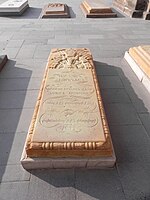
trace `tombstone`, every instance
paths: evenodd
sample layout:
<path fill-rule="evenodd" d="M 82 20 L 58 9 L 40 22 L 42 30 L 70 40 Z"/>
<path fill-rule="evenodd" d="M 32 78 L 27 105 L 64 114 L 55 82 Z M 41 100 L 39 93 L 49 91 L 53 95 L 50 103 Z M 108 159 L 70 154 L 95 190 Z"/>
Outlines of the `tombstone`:
<path fill-rule="evenodd" d="M 114 6 L 116 7 L 123 12 L 129 16 L 132 17 L 136 18 L 144 16 L 143 15 L 143 13 L 146 7 L 146 1 L 144 0 L 114 0 L 113 5 Z"/>
<path fill-rule="evenodd" d="M 128 62 L 130 66 L 137 76 L 138 78 L 143 84 L 147 89 L 150 93 L 150 45 L 146 45 L 148 46 L 142 46 L 130 48 L 128 53 L 127 51 L 125 54 L 125 58 L 127 62 Z"/>
<path fill-rule="evenodd" d="M 70 16 L 68 6 L 66 4 L 56 3 L 51 3 L 47 5 L 43 8 L 41 15 L 41 18 L 69 18 Z"/>
<path fill-rule="evenodd" d="M 8 60 L 7 55 L 1 55 L 0 58 L 0 72 L 2 70 L 7 61 Z"/>
<path fill-rule="evenodd" d="M 115 162 L 115 155 L 113 149 L 110 133 L 99 88 L 94 65 L 90 50 L 83 48 L 78 48 L 76 49 L 53 49 L 49 57 L 44 77 L 42 83 L 39 95 L 29 130 L 25 144 L 25 147 L 22 155 L 21 162 L 25 169 L 46 168 L 69 168 L 76 167 L 91 168 L 112 167 Z"/>
<path fill-rule="evenodd" d="M 0 16 L 7 16 L 20 15 L 29 7 L 28 2 L 27 0 L 9 0 L 5 2 L 0 5 Z"/>
<path fill-rule="evenodd" d="M 104 3 L 103 1 L 97 0 L 84 0 L 81 4 L 80 6 L 82 11 L 83 11 L 84 15 L 88 18 L 104 18 L 117 17 L 117 14 L 113 12 L 111 8 Z"/>

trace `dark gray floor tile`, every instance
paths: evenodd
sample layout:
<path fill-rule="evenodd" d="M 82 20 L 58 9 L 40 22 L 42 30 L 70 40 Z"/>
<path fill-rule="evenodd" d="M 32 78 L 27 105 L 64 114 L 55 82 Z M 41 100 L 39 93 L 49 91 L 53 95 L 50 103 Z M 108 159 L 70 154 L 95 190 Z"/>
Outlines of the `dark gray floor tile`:
<path fill-rule="evenodd" d="M 113 104 L 108 104 L 106 105 L 105 103 L 105 109 L 108 121 L 109 124 L 112 125 L 128 125 L 141 124 L 141 122 L 134 108 L 133 109 L 133 105 L 129 103 L 128 104 L 118 103 L 111 103 Z"/>
<path fill-rule="evenodd" d="M 74 171 L 72 170 L 39 170 L 35 171 L 32 171 L 31 179 L 30 184 L 28 198 L 34 200 L 45 200 L 49 199 L 56 200 L 75 200 L 75 196 L 74 179 Z"/>
<path fill-rule="evenodd" d="M 23 107 L 26 108 L 34 108 L 36 103 L 39 92 L 39 90 L 31 90 L 27 91 L 0 91 L 0 109 L 18 109 L 16 108 L 22 109 Z"/>
<path fill-rule="evenodd" d="M 108 75 L 113 76 L 117 76 L 118 74 L 115 68 L 115 67 L 112 66 L 102 62 L 95 61 L 94 64 L 95 64 L 97 76 L 100 76 L 98 75 L 103 76 L 103 75 L 106 76 L 110 76 Z"/>
<path fill-rule="evenodd" d="M 150 198 L 150 163 L 141 162 L 137 163 L 133 163 L 122 163 L 117 165 L 118 170 L 119 174 L 123 187 L 124 192 L 127 200 L 149 200 Z"/>
<path fill-rule="evenodd" d="M 5 182 L 14 182 L 25 181 L 29 181 L 30 179 L 30 173 L 29 173 L 25 170 L 23 169 L 21 165 L 9 165 L 5 166 L 0 166 L 0 182 L 4 183 Z"/>
<path fill-rule="evenodd" d="M 15 133 L 11 132 L 13 133 L 0 133 L 0 166 L 3 165 L 19 165 L 25 141 L 27 133 Z"/>
<path fill-rule="evenodd" d="M 29 182 L 27 181 L 25 182 L 18 182 L 2 183 L 0 186 L 0 196 L 1 200 L 10 200 L 8 199 L 15 200 L 28 200 L 27 197 L 28 192 L 28 188 Z"/>
<path fill-rule="evenodd" d="M 143 125 L 147 132 L 150 138 L 150 114 L 148 113 L 142 113 L 144 114 L 139 114 L 139 116 L 141 120 Z"/>
<path fill-rule="evenodd" d="M 131 103 L 131 101 L 128 95 L 125 90 L 126 89 L 102 89 L 101 92 L 102 93 L 102 97 L 104 104 L 111 103 Z"/>
<path fill-rule="evenodd" d="M 100 88 L 104 89 L 107 88 L 124 88 L 124 87 L 122 83 L 120 78 L 118 77 L 120 76 L 98 76 L 98 77 Z"/>
<path fill-rule="evenodd" d="M 33 113 L 33 109 L 7 109 L 5 110 L 0 110 L 0 120 L 1 124 L 0 127 L 0 133 L 8 133 L 21 132 L 25 132 L 27 133 L 31 120 Z"/>
<path fill-rule="evenodd" d="M 113 143 L 117 159 L 117 163 L 124 163 L 135 162 L 133 163 L 140 162 L 150 162 L 150 138 L 148 137 L 146 132 L 143 126 L 141 125 L 128 125 L 126 126 L 110 126 L 110 130 L 113 141 Z"/>
<path fill-rule="evenodd" d="M 28 78 L 21 78 L 5 79 L 0 79 L 0 91 L 5 91 L 20 90 L 25 90 L 29 89 L 32 90 L 36 89 L 40 89 L 40 88 L 42 77 L 40 78 L 34 78 L 30 79 L 30 77 Z"/>
<path fill-rule="evenodd" d="M 115 169 L 109 169 L 107 170 L 78 170 L 74 171 L 76 172 L 76 199 L 79 200 L 98 200 L 96 199 L 103 200 L 105 199 L 110 200 L 115 200 L 113 199 L 123 200 L 125 199 L 124 196 L 122 189 L 121 183 L 120 182 L 119 177 Z"/>

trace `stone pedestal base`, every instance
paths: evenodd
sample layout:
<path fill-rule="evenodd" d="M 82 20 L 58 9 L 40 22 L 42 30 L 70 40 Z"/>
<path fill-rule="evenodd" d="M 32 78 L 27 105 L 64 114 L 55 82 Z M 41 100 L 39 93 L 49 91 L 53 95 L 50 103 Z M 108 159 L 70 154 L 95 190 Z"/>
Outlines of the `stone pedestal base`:
<path fill-rule="evenodd" d="M 68 6 L 66 4 L 54 3 L 49 3 L 51 4 L 46 5 L 43 9 L 41 13 L 40 19 L 41 18 L 69 18 L 70 16 Z"/>
<path fill-rule="evenodd" d="M 82 11 L 83 11 L 84 15 L 88 18 L 108 18 L 117 17 L 117 14 L 113 12 L 111 8 L 103 4 L 101 1 L 97 0 L 86 0 L 82 2 L 80 6 Z"/>
<path fill-rule="evenodd" d="M 128 51 L 130 52 L 126 52 L 124 57 L 129 64 L 132 69 L 135 73 L 138 78 L 143 84 L 149 92 L 150 94 L 150 56 L 149 52 L 150 46 L 146 46 L 142 47 L 141 46 L 139 47 L 132 48 Z"/>
<path fill-rule="evenodd" d="M 0 72 L 2 70 L 7 61 L 8 60 L 7 55 L 3 55 L 1 56 L 0 57 Z"/>
<path fill-rule="evenodd" d="M 116 158 L 114 153 L 113 151 L 113 155 L 110 157 L 105 157 L 89 158 L 91 157 L 84 158 L 80 157 L 76 158 L 62 158 L 64 157 L 58 158 L 34 158 L 28 157 L 25 151 L 24 151 L 22 155 L 21 162 L 22 166 L 26 169 L 28 170 L 35 169 L 52 169 L 77 168 L 97 169 L 110 168 L 112 168 L 113 167 L 115 162 L 116 162 Z"/>

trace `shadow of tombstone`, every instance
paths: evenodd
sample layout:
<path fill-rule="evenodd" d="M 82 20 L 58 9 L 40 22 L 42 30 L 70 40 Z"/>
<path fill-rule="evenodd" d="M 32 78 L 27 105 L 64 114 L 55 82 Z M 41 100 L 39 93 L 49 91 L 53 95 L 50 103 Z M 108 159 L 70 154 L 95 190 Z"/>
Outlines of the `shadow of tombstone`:
<path fill-rule="evenodd" d="M 15 61 L 9 60 L 2 70 L 0 74 L 0 182 L 4 183 L 9 181 L 20 180 L 24 179 L 27 180 L 29 179 L 29 175 L 21 169 L 20 162 L 20 158 L 24 144 L 24 141 L 27 133 L 26 126 L 29 120 L 26 118 L 31 116 L 33 109 L 26 109 L 28 110 L 23 109 L 24 104 L 26 96 L 27 89 L 31 78 L 32 71 L 22 68 L 18 68 Z"/>

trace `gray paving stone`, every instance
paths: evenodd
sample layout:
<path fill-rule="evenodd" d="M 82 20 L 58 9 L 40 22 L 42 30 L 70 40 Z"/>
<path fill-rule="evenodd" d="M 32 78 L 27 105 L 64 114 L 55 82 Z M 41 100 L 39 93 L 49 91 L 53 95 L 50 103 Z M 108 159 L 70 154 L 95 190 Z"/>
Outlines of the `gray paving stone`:
<path fill-rule="evenodd" d="M 31 90 L 27 91 L 0 91 L 0 109 L 19 109 L 17 108 L 22 109 L 23 107 L 26 108 L 34 108 L 36 103 L 39 92 L 39 90 Z"/>
<path fill-rule="evenodd" d="M 21 132 L 25 132 L 27 133 L 31 120 L 33 113 L 33 109 L 8 109 L 6 110 L 0 110 L 0 120 L 1 124 L 0 129 L 0 133 L 8 133 Z"/>
<path fill-rule="evenodd" d="M 20 78 L 4 79 L 0 79 L 0 91 L 10 91 L 21 90 L 25 90 L 30 89 L 28 90 L 32 90 L 36 89 L 34 90 L 40 89 L 41 81 L 42 81 L 42 77 L 40 78 L 31 78 L 33 79 L 27 78 Z"/>
<path fill-rule="evenodd" d="M 98 76 L 98 80 L 99 82 L 100 88 L 104 89 L 109 88 L 123 88 L 124 87 L 122 83 L 120 78 L 118 77 L 120 76 Z"/>
<path fill-rule="evenodd" d="M 23 182 L 16 182 L 2 183 L 0 186 L 0 194 L 1 200 L 9 200 L 7 199 L 16 200 L 27 200 L 28 188 L 29 182 L 27 181 Z"/>
<path fill-rule="evenodd" d="M 150 144 L 150 139 L 147 133 L 142 125 L 127 125 L 125 126 L 111 126 L 110 128 L 111 134 L 113 141 L 114 146 L 117 159 L 117 163 L 127 163 L 131 162 L 135 163 L 139 162 L 143 163 L 150 162 L 150 155 L 149 157 L 150 151 L 150 147 L 149 142 Z"/>
<path fill-rule="evenodd" d="M 139 114 L 140 120 L 141 118 L 142 123 L 148 134 L 150 137 L 150 114 L 148 113 L 142 113 L 144 114 Z"/>
<path fill-rule="evenodd" d="M 98 46 L 96 45 L 86 44 L 85 43 L 83 47 L 83 44 L 77 44 L 77 48 L 86 48 L 90 49 L 93 59 L 96 59 L 97 57 L 100 58 L 100 50 Z"/>
<path fill-rule="evenodd" d="M 131 40 L 123 39 L 110 39 L 105 38 L 101 39 L 92 39 L 91 42 L 92 43 L 98 44 L 101 48 L 101 44 L 103 47 L 104 45 L 107 46 L 108 46 L 108 44 L 113 51 L 113 46 L 120 45 L 131 45 Z"/>
<path fill-rule="evenodd" d="M 9 60 L 3 69 L 0 74 L 0 79 L 17 78 L 28 78 L 32 77 L 33 78 L 41 77 L 45 74 L 44 73 L 46 66 L 46 61 L 43 62 L 43 61 L 36 62 L 31 59 L 28 59 L 26 62 L 22 60 L 17 60 L 17 62 L 12 60 Z"/>
<path fill-rule="evenodd" d="M 68 38 L 67 41 L 68 44 L 80 44 L 84 45 L 85 44 L 89 44 L 89 40 L 87 38 L 83 37 L 79 38 L 74 38 L 74 39 L 72 38 Z"/>
<path fill-rule="evenodd" d="M 51 50 L 51 45 L 49 44 L 47 45 L 38 45 L 35 51 L 34 55 L 34 59 L 43 59 L 47 60 Z"/>
<path fill-rule="evenodd" d="M 120 50 L 122 52 L 128 51 L 131 46 L 132 48 L 132 44 L 128 42 L 126 44 L 125 42 L 122 44 L 118 44 L 116 39 L 116 44 L 112 45 L 108 43 L 107 43 L 104 45 L 100 44 L 99 46 L 101 50 L 110 51 L 110 50 L 114 51 L 115 49 L 115 51 Z"/>
<path fill-rule="evenodd" d="M 118 167 L 119 175 L 123 186 L 126 199 L 132 200 L 130 199 L 137 200 L 149 200 L 150 198 L 150 193 L 149 195 L 150 187 L 150 172 L 149 167 L 150 169 L 150 164 L 149 162 L 145 163 L 139 162 L 140 163 L 136 163 L 132 162 L 134 163 L 122 163 L 117 165 Z"/>
<path fill-rule="evenodd" d="M 98 75 L 103 76 L 110 76 L 108 75 L 113 76 L 117 76 L 118 74 L 116 68 L 114 66 L 108 65 L 108 64 L 96 61 L 93 63 L 95 64 L 97 76 L 100 76 Z"/>
<path fill-rule="evenodd" d="M 25 40 L 10 40 L 7 45 L 7 48 L 12 48 L 21 47 L 24 41 Z"/>
<path fill-rule="evenodd" d="M 23 45 L 19 51 L 17 55 L 17 58 L 21 57 L 24 58 L 33 58 L 34 53 L 36 48 L 36 45 L 32 44 L 33 45 Z"/>
<path fill-rule="evenodd" d="M 110 200 L 114 200 L 112 199 L 119 200 L 125 200 L 118 174 L 117 175 L 116 169 L 109 169 L 107 170 L 76 170 L 76 195 L 76 199 L 79 200 L 98 200 L 96 199 L 103 200 L 105 199 Z"/>
<path fill-rule="evenodd" d="M 75 200 L 75 196 L 74 179 L 74 170 L 68 170 L 38 170 L 31 172 L 31 178 L 29 190 L 28 198 L 34 200 L 45 200 L 49 199 L 56 200 L 67 200 L 72 199 L 70 200 Z"/>
<path fill-rule="evenodd" d="M 20 132 L 14 133 L 16 132 L 12 132 L 10 133 L 0 133 L 0 166 L 2 166 L 3 167 L 1 171 L 7 167 L 6 165 L 10 165 L 9 166 L 8 170 L 11 166 L 15 168 L 15 165 L 20 165 L 20 161 L 21 156 L 23 149 L 25 140 L 27 133 L 28 132 Z M 17 166 L 18 169 L 22 167 L 19 166 L 19 167 Z"/>
<path fill-rule="evenodd" d="M 63 37 L 65 38 L 61 39 L 63 38 L 59 39 L 61 38 L 57 39 L 59 38 L 54 39 L 50 39 L 48 40 L 48 44 L 51 44 L 49 45 L 54 44 L 66 44 L 67 42 L 67 38 Z"/>
<path fill-rule="evenodd" d="M 101 48 L 100 53 L 100 57 L 103 58 L 103 57 L 106 58 L 110 58 L 114 57 L 118 58 L 119 57 L 123 57 L 124 55 L 124 51 L 120 51 L 119 49 L 117 50 L 102 50 Z"/>
<path fill-rule="evenodd" d="M 116 88 L 118 89 L 102 89 L 101 91 L 104 104 L 106 104 L 106 107 L 108 103 L 131 103 L 131 101 L 128 95 L 125 90 L 126 89 L 120 89 Z"/>
<path fill-rule="evenodd" d="M 29 181 L 30 179 L 30 173 L 29 173 L 25 170 L 23 169 L 21 165 L 10 165 L 4 166 L 5 165 L 1 166 L 0 167 L 0 182 L 4 183 L 5 182 L 14 182 L 25 181 Z"/>
<path fill-rule="evenodd" d="M 145 101 L 144 103 L 142 99 L 138 99 L 135 101 L 133 101 L 133 106 L 134 106 L 136 110 L 139 114 L 146 113 L 148 114 L 150 111 L 150 102 L 149 104 L 148 100 L 145 99 L 146 103 L 145 105 Z"/>
<path fill-rule="evenodd" d="M 129 125 L 131 124 L 136 125 L 141 124 L 141 122 L 134 108 L 133 109 L 133 105 L 129 103 L 128 104 L 118 103 L 111 103 L 113 104 L 109 104 L 105 105 L 105 109 L 108 121 L 109 124 L 112 125 Z"/>
<path fill-rule="evenodd" d="M 133 34 L 131 35 L 122 35 L 123 38 L 128 39 L 133 39 L 131 40 L 138 39 L 150 39 L 150 35 L 149 34 L 145 35 L 144 33 L 144 35 L 140 34 L 135 34 L 137 35 Z"/>
<path fill-rule="evenodd" d="M 29 68 L 29 70 L 24 68 L 26 67 L 24 66 L 21 67 L 21 69 L 19 65 L 17 68 L 16 63 L 16 61 L 9 59 L 5 66 L 1 72 L 0 75 L 0 79 L 9 78 L 25 77 L 31 77 L 32 72 Z"/>
<path fill-rule="evenodd" d="M 8 58 L 11 59 L 17 58 L 16 57 L 19 51 L 19 48 L 18 47 L 14 48 L 15 47 L 11 48 L 7 48 L 3 49 L 2 54 L 7 54 Z"/>
<path fill-rule="evenodd" d="M 48 41 L 48 39 L 39 38 L 37 39 L 26 39 L 24 42 L 25 45 L 34 44 L 39 44 L 46 45 Z"/>
<path fill-rule="evenodd" d="M 5 41 L 0 41 L 0 52 L 2 53 L 5 49 L 8 42 L 7 41 L 3 42 Z"/>

